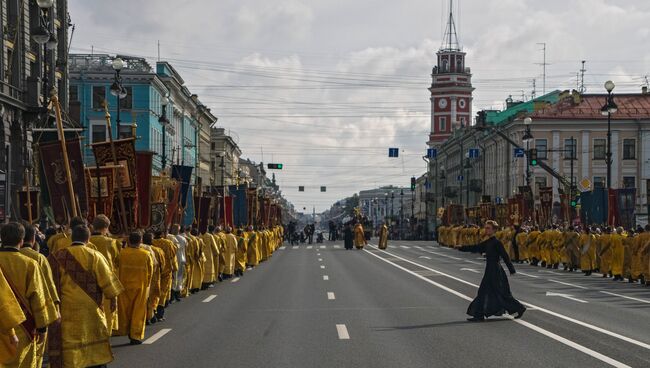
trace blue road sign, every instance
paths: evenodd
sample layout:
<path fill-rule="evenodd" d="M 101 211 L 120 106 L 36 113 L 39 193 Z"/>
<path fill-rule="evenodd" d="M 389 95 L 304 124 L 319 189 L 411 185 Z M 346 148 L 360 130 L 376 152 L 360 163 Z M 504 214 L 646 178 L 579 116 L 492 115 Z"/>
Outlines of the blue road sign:
<path fill-rule="evenodd" d="M 475 148 L 470 148 L 468 152 L 469 154 L 469 158 L 478 158 L 480 154 L 480 153 L 479 149 Z"/>
<path fill-rule="evenodd" d="M 389 148 L 389 157 L 392 157 L 397 158 L 399 155 L 399 149 L 397 148 Z"/>
<path fill-rule="evenodd" d="M 457 181 L 462 182 L 464 180 L 464 176 L 462 175 L 458 175 L 457 177 Z"/>
<path fill-rule="evenodd" d="M 517 158 L 521 158 L 525 157 L 525 150 L 522 148 L 514 148 L 514 157 Z"/>
<path fill-rule="evenodd" d="M 427 158 L 436 158 L 437 156 L 437 149 L 433 148 L 429 148 L 428 150 L 427 148 Z"/>

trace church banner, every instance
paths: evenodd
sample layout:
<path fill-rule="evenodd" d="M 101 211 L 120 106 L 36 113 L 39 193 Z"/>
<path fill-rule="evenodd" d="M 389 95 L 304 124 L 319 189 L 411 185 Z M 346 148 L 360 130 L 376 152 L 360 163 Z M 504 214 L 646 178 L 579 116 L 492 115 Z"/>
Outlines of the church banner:
<path fill-rule="evenodd" d="M 76 206 L 82 216 L 86 216 L 88 212 L 88 208 L 84 168 L 81 150 L 80 139 L 68 139 L 66 142 L 66 148 L 74 192 L 74 198 L 71 199 L 68 186 L 66 170 L 61 149 L 61 142 L 57 140 L 39 144 L 39 151 L 41 159 L 43 172 L 43 178 L 46 182 L 49 195 L 50 205 L 56 223 L 61 224 L 66 223 L 72 213 L 72 206 Z"/>
<path fill-rule="evenodd" d="M 88 220 L 91 221 L 99 214 L 104 214 L 110 217 L 112 213 L 114 199 L 115 173 L 116 169 L 112 167 L 100 167 L 99 168 L 86 167 L 86 180 L 89 203 L 89 209 Z"/>
<path fill-rule="evenodd" d="M 540 221 L 540 226 L 546 227 L 551 225 L 552 218 L 553 192 L 553 187 L 539 187 L 540 205 L 540 215 L 539 213 Z"/>
<path fill-rule="evenodd" d="M 180 191 L 179 204 L 181 208 L 185 208 L 187 205 L 187 201 L 190 194 L 190 184 L 192 173 L 192 166 L 172 165 L 171 177 L 177 180 L 180 184 Z"/>
<path fill-rule="evenodd" d="M 152 166 L 153 152 L 147 151 L 136 151 L 136 163 L 138 202 L 138 224 L 140 228 L 148 228 L 151 224 L 151 196 L 152 174 Z"/>

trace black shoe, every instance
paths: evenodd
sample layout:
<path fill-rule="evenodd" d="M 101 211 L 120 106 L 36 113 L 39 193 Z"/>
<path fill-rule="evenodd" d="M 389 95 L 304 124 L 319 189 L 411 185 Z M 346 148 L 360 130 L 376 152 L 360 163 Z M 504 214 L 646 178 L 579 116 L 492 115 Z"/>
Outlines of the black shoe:
<path fill-rule="evenodd" d="M 520 319 L 524 314 L 526 310 L 526 308 L 524 308 L 520 311 L 516 313 L 518 314 L 513 318 L 517 319 Z"/>
<path fill-rule="evenodd" d="M 152 324 L 154 324 L 158 322 L 158 320 L 155 316 L 153 317 L 148 321 Z"/>
<path fill-rule="evenodd" d="M 471 317 L 466 319 L 468 320 L 466 321 L 475 322 L 482 322 L 486 319 L 483 317 Z"/>
<path fill-rule="evenodd" d="M 140 340 L 130 339 L 130 345 L 138 345 L 142 344 L 142 341 Z"/>

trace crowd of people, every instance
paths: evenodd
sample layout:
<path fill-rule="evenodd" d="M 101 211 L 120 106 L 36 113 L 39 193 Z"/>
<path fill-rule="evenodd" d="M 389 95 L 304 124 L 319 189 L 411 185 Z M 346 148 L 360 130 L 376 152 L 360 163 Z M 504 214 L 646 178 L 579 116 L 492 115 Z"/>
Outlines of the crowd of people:
<path fill-rule="evenodd" d="M 228 278 L 243 276 L 246 271 L 269 259 L 283 241 L 283 226 L 239 229 L 211 225 L 202 233 L 196 227 L 172 225 L 169 232 L 134 231 L 124 238 L 109 234 L 110 222 L 105 215 L 97 215 L 91 225 L 79 217 L 73 218 L 65 229 L 47 232 L 45 238 L 33 224 L 9 222 L 0 229 L 0 367 L 41 367 L 45 356 L 50 367 L 102 367 L 113 360 L 110 343 L 110 336 L 128 336 L 131 345 L 142 344 L 147 325 L 163 322 L 168 306 Z"/>
<path fill-rule="evenodd" d="M 622 227 L 594 226 L 584 226 L 580 227 L 553 225 L 545 228 L 532 225 L 502 227 L 496 231 L 495 236 L 503 244 L 511 259 L 518 263 L 526 262 L 535 266 L 557 269 L 561 268 L 566 271 L 571 272 L 579 270 L 587 276 L 597 272 L 601 273 L 603 278 L 611 278 L 618 281 L 638 282 L 643 285 L 650 286 L 650 226 L 626 230 Z M 475 245 L 487 239 L 485 230 L 475 225 L 457 225 L 455 226 L 441 226 L 438 230 L 438 242 L 442 245 L 455 248 L 470 245 Z"/>

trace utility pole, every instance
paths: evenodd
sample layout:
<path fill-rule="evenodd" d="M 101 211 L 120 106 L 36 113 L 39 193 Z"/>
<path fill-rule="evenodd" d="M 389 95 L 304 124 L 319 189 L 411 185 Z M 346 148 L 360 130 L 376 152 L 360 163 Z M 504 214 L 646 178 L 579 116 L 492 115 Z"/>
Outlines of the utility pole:
<path fill-rule="evenodd" d="M 549 65 L 546 61 L 546 44 L 547 43 L 543 42 L 541 43 L 537 43 L 537 45 L 541 45 L 542 47 L 543 59 L 542 63 L 537 63 L 535 64 L 540 65 L 542 66 L 543 88 L 543 95 L 547 94 L 546 93 L 546 66 Z"/>
<path fill-rule="evenodd" d="M 578 90 L 580 94 L 584 94 L 586 92 L 586 88 L 584 82 L 584 76 L 586 71 L 585 67 L 586 61 L 584 60 L 581 61 L 582 66 L 580 70 L 580 85 Z"/>

